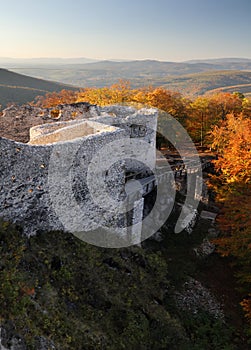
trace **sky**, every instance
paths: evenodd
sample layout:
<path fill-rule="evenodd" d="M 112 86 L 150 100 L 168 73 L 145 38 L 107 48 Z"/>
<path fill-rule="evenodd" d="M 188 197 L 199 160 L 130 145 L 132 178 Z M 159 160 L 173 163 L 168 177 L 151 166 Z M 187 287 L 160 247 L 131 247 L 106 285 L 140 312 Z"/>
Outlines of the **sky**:
<path fill-rule="evenodd" d="M 30 58 L 35 57 L 84 57 L 102 59 L 154 59 L 166 61 L 182 61 L 192 59 L 231 57 L 251 58 L 251 0 L 70 0 L 0 0 L 0 57 Z"/>

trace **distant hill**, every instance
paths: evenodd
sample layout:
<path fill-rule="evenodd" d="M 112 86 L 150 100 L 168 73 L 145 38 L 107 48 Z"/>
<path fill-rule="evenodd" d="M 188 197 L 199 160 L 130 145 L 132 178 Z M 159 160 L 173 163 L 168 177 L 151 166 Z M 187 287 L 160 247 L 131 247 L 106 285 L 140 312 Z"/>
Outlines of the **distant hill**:
<path fill-rule="evenodd" d="M 117 83 L 119 79 L 129 80 L 132 87 L 140 87 L 149 85 L 158 86 L 162 86 L 182 92 L 186 94 L 193 95 L 202 94 L 208 91 L 216 88 L 250 83 L 251 59 L 231 58 L 224 59 L 198 60 L 186 62 L 168 62 L 152 60 L 120 61 L 121 62 L 109 61 L 102 61 L 82 64 L 82 63 L 61 64 L 53 67 L 43 66 L 34 66 L 12 69 L 16 72 L 22 73 L 44 79 L 56 81 L 82 87 L 102 87 Z"/>
<path fill-rule="evenodd" d="M 36 67 L 40 66 L 53 67 L 68 64 L 83 64 L 88 63 L 95 62 L 99 61 L 96 59 L 92 59 L 83 57 L 77 58 L 18 58 L 0 57 L 0 66 L 4 68 L 22 67 L 26 68 L 27 67 L 31 67 L 35 66 Z"/>
<path fill-rule="evenodd" d="M 12 69 L 13 71 L 45 79 L 53 80 L 84 87 L 89 86 L 96 86 L 100 87 L 110 85 L 115 83 L 120 79 L 129 80 L 132 82 L 132 86 L 137 87 L 149 84 L 158 85 L 158 79 L 162 79 L 169 76 L 178 76 L 186 74 L 190 74 L 212 70 L 215 67 L 205 63 L 195 65 L 186 63 L 164 62 L 149 60 L 144 60 L 142 61 L 116 62 L 112 61 L 105 61 L 83 64 L 72 64 L 62 65 L 55 68 L 41 67 L 18 68 Z"/>
<path fill-rule="evenodd" d="M 251 60 L 251 59 L 247 58 L 213 58 L 209 59 L 199 59 L 184 61 L 187 63 L 200 63 L 217 64 L 225 65 L 232 64 L 250 64 Z"/>
<path fill-rule="evenodd" d="M 34 99 L 35 96 L 43 94 L 48 91 L 58 91 L 64 88 L 75 89 L 69 85 L 81 87 L 99 87 L 108 86 L 118 82 L 119 79 L 130 81 L 132 87 L 137 88 L 150 85 L 155 86 L 162 86 L 168 89 L 178 91 L 186 95 L 193 96 L 200 95 L 216 89 L 228 89 L 225 91 L 230 91 L 238 89 L 248 95 L 251 91 L 248 84 L 251 84 L 251 59 L 236 58 L 197 60 L 186 62 L 168 62 L 152 60 L 118 61 L 103 61 L 84 63 L 87 59 L 83 58 L 71 59 L 36 59 L 26 60 L 26 65 L 10 69 L 17 73 L 25 74 L 26 76 L 17 74 L 3 69 L 0 72 L 0 83 L 1 103 L 4 104 L 11 101 L 15 101 L 21 103 Z"/>
<path fill-rule="evenodd" d="M 52 81 L 48 81 L 27 76 L 20 74 L 15 73 L 5 69 L 0 69 L 0 105 L 4 107 L 9 103 L 14 102 L 18 104 L 22 104 L 34 100 L 35 97 L 39 95 L 44 95 L 48 92 L 56 91 L 60 91 L 64 89 L 72 90 L 77 89 L 76 87 L 67 85 L 62 83 L 57 83 Z"/>

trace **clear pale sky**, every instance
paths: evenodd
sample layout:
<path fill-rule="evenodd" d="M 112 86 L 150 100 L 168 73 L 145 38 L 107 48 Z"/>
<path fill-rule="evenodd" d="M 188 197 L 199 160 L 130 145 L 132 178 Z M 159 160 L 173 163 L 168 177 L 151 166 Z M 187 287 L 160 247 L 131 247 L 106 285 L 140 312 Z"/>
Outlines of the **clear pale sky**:
<path fill-rule="evenodd" d="M 0 57 L 85 57 L 103 59 L 117 58 L 132 59 L 154 59 L 176 61 L 198 58 L 237 57 L 251 58 L 251 0 L 86 0 L 0 0 Z"/>

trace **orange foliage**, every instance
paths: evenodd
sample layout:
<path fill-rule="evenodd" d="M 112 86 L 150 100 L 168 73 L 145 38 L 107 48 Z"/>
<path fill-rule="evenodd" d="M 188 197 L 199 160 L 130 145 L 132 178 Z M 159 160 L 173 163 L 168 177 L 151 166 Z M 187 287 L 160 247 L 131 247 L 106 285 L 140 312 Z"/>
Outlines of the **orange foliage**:
<path fill-rule="evenodd" d="M 39 107 L 46 108 L 54 107 L 60 104 L 67 104 L 76 102 L 77 94 L 77 92 L 69 90 L 62 90 L 62 91 L 57 93 L 57 92 L 48 93 L 44 96 L 38 96 L 33 104 L 34 105 Z"/>
<path fill-rule="evenodd" d="M 155 107 L 168 113 L 179 119 L 184 118 L 185 114 L 185 100 L 181 94 L 175 92 L 169 91 L 163 88 L 159 88 L 147 87 L 139 89 L 131 89 L 129 83 L 121 81 L 119 83 L 111 86 L 112 87 L 96 88 L 87 88 L 83 89 L 79 94 L 78 92 L 77 102 L 85 101 L 103 106 L 108 104 L 127 103 L 131 103 L 140 104 L 151 107 Z"/>
<path fill-rule="evenodd" d="M 246 316 L 250 321 L 251 319 L 251 294 L 249 294 L 250 299 L 245 299 L 240 303 L 244 310 L 246 314 Z"/>
<path fill-rule="evenodd" d="M 158 108 L 170 114 L 175 117 L 181 117 L 184 113 L 185 108 L 182 96 L 180 93 L 174 92 L 161 88 L 157 88 L 153 90 L 148 92 L 146 96 L 146 101 L 150 106 Z"/>
<path fill-rule="evenodd" d="M 243 101 L 238 94 L 223 93 L 219 93 L 211 96 L 199 96 L 195 99 L 186 104 L 187 112 L 187 122 L 186 127 L 188 131 L 192 137 L 195 141 L 204 141 L 207 137 L 208 133 L 211 132 L 212 127 L 218 123 L 226 118 L 227 114 L 232 113 L 238 113 L 242 111 L 243 105 L 242 107 Z"/>
<path fill-rule="evenodd" d="M 120 80 L 118 84 L 115 84 L 109 87 L 97 88 L 86 88 L 80 91 L 77 95 L 77 102 L 88 102 L 92 104 L 96 104 L 102 106 L 111 104 L 122 103 L 131 101 L 134 90 L 131 90 L 129 82 Z"/>
<path fill-rule="evenodd" d="M 212 184 L 217 193 L 217 200 L 222 203 L 223 207 L 218 222 L 222 232 L 222 236 L 214 241 L 218 247 L 218 251 L 224 256 L 230 256 L 234 257 L 238 272 L 237 276 L 247 294 L 250 294 L 251 286 L 251 214 L 251 119 L 244 117 L 242 113 L 236 116 L 233 113 L 228 115 L 220 125 L 215 127 L 211 135 L 213 141 L 212 145 L 218 154 L 218 159 L 214 161 L 215 167 L 218 174 L 212 177 Z M 246 313 L 247 317 L 251 317 L 251 304 L 250 299 L 245 298 L 242 303 L 243 308 Z"/>
<path fill-rule="evenodd" d="M 34 296 L 35 294 L 35 288 L 33 287 L 28 286 L 23 283 L 21 283 L 20 286 L 20 291 L 21 295 Z"/>
<path fill-rule="evenodd" d="M 240 182 L 248 183 L 251 179 L 251 119 L 243 117 L 243 114 L 236 116 L 230 113 L 220 126 L 216 126 L 211 135 L 213 141 L 212 144 L 212 148 L 216 150 L 218 154 L 218 159 L 215 163 L 216 169 L 221 171 L 222 175 L 227 183 Z"/>
<path fill-rule="evenodd" d="M 114 84 L 109 87 L 97 88 L 85 88 L 77 92 L 73 91 L 63 90 L 58 93 L 49 93 L 44 97 L 38 97 L 34 104 L 37 106 L 48 108 L 57 106 L 59 104 L 79 102 L 86 102 L 103 106 L 111 104 L 120 104 L 127 103 L 140 104 L 151 107 L 154 107 L 170 114 L 180 121 L 187 130 L 195 142 L 199 141 L 204 144 L 204 141 L 214 125 L 225 119 L 227 114 L 231 113 L 235 113 L 243 111 L 245 115 L 251 114 L 251 104 L 250 100 L 243 98 L 237 93 L 221 93 L 211 96 L 200 96 L 192 100 L 186 98 L 177 92 L 167 90 L 161 87 L 154 88 L 150 86 L 138 89 L 132 89 L 129 82 L 121 80 L 116 84 Z"/>
<path fill-rule="evenodd" d="M 222 114 L 221 116 L 222 118 L 226 117 L 227 114 L 232 113 L 238 113 L 242 111 L 242 100 L 241 96 L 237 93 L 226 93 L 222 92 L 217 94 L 216 94 L 209 98 L 210 102 L 216 106 L 217 106 L 218 110 Z"/>

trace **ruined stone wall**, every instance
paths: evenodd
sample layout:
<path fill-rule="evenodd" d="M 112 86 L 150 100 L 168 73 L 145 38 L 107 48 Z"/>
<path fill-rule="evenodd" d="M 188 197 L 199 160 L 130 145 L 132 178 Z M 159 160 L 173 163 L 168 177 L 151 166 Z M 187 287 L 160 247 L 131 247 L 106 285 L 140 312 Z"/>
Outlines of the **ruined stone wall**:
<path fill-rule="evenodd" d="M 90 119 L 102 123 L 118 127 L 126 131 L 126 137 L 128 141 L 127 154 L 131 160 L 126 162 L 127 172 L 142 172 L 143 175 L 150 175 L 152 169 L 154 169 L 156 164 L 156 136 L 158 112 L 156 109 L 152 108 L 148 109 L 144 108 L 137 111 L 131 107 L 125 107 L 116 105 L 114 106 L 109 106 L 100 108 L 100 114 L 101 115 Z M 132 160 L 134 158 L 142 159 L 142 162 Z M 137 156 L 141 149 L 141 156 Z M 149 167 L 146 166 L 147 163 Z"/>
<path fill-rule="evenodd" d="M 0 137 L 1 166 L 0 173 L 1 184 L 0 191 L 0 199 L 1 217 L 19 224 L 24 227 L 24 232 L 29 235 L 42 230 L 51 230 L 64 229 L 62 220 L 73 205 L 81 206 L 80 214 L 85 223 L 85 229 L 94 229 L 106 221 L 103 211 L 94 203 L 86 185 L 87 169 L 93 155 L 111 140 L 119 139 L 124 134 L 120 129 L 96 135 L 91 135 L 85 138 L 85 143 L 81 138 L 72 141 L 62 142 L 56 146 L 51 144 L 42 146 L 36 146 L 19 143 Z M 107 173 L 107 178 L 112 178 L 112 193 L 121 192 L 124 182 L 124 173 L 123 164 L 119 164 L 116 168 Z M 63 199 L 66 203 L 60 203 Z M 58 198 L 54 197 L 58 193 Z M 55 203 L 59 204 L 58 208 Z M 58 218 L 61 209 L 61 214 Z"/>
<path fill-rule="evenodd" d="M 100 123 L 94 122 L 87 120 L 82 120 L 84 121 L 62 122 L 50 124 L 45 124 L 41 126 L 32 128 L 30 131 L 30 139 L 29 144 L 36 145 L 43 145 L 63 141 L 68 141 L 73 140 L 77 138 L 82 138 L 94 134 L 105 132 L 113 131 L 116 129 L 113 127 L 104 125 Z"/>
<path fill-rule="evenodd" d="M 62 122 L 36 127 L 31 130 L 31 139 L 29 144 L 22 143 L 0 137 L 0 155 L 1 159 L 0 178 L 0 199 L 1 217 L 21 225 L 26 235 L 32 235 L 40 231 L 57 230 L 64 230 L 78 233 L 84 240 L 95 244 L 88 233 L 97 230 L 99 235 L 103 234 L 104 246 L 107 235 L 102 230 L 115 232 L 118 237 L 126 235 L 128 215 L 120 212 L 120 201 L 125 198 L 125 171 L 133 171 L 144 170 L 144 160 L 154 168 L 155 162 L 155 133 L 157 122 L 157 110 L 145 110 L 137 111 L 131 108 L 117 106 L 100 109 L 100 116 L 74 121 Z M 135 206 L 131 206 L 131 216 L 135 222 L 142 217 L 142 200 L 137 199 Z M 135 161 L 127 162 L 126 158 L 132 157 L 135 153 L 136 158 L 140 157 L 142 164 Z M 137 144 L 138 148 L 135 147 L 134 139 L 142 140 L 147 146 L 140 149 L 141 143 Z M 118 154 L 118 159 L 113 159 L 114 154 Z"/>

